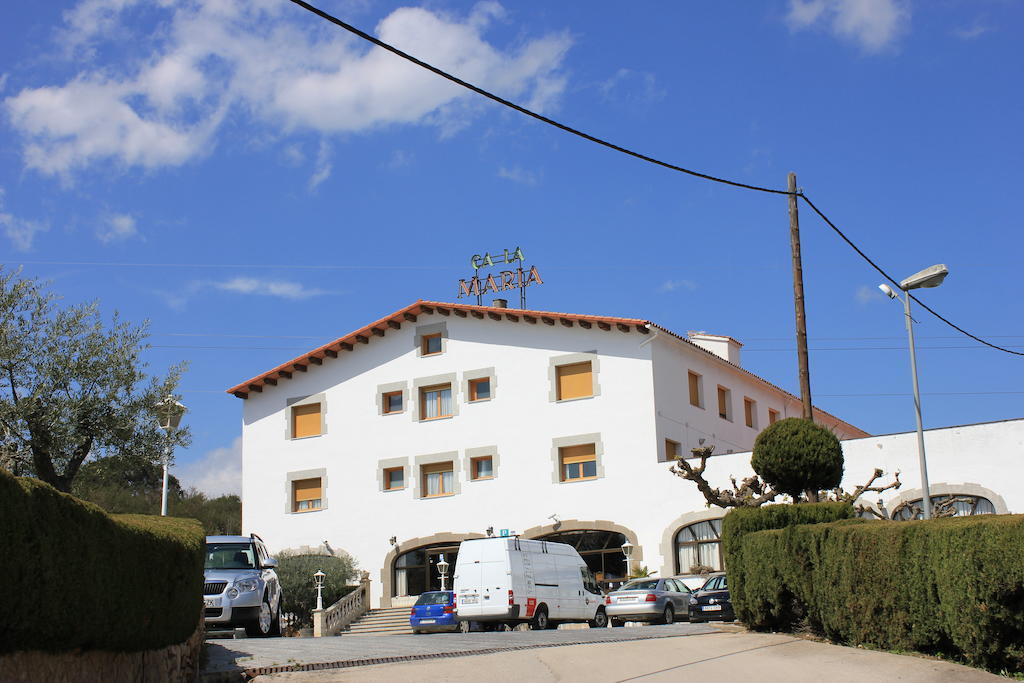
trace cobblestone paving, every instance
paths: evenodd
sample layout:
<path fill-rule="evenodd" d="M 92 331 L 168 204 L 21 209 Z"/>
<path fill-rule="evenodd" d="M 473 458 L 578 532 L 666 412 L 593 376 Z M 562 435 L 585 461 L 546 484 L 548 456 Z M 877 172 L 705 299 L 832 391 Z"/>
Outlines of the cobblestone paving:
<path fill-rule="evenodd" d="M 455 633 L 379 636 L 347 636 L 319 638 L 291 638 L 212 640 L 207 643 L 207 660 L 203 670 L 203 678 L 208 681 L 225 680 L 239 681 L 241 672 L 271 673 L 280 671 L 346 667 L 406 660 L 446 657 L 566 645 L 637 640 L 719 632 L 715 627 L 704 624 L 675 624 L 616 628 L 501 632 L 460 634 Z"/>

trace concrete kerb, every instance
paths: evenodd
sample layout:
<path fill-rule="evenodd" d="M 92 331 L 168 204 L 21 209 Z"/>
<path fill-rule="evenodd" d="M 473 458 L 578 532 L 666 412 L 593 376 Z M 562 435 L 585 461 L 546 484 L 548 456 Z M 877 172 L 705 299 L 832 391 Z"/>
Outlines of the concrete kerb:
<path fill-rule="evenodd" d="M 603 638 L 599 640 L 572 640 L 550 643 L 536 643 L 443 652 L 350 659 L 327 662 L 302 663 L 256 667 L 240 667 L 223 671 L 203 672 L 199 679 L 205 683 L 234 683 L 251 680 L 257 676 L 281 673 L 319 671 L 386 664 L 449 658 L 455 658 L 578 645 L 590 645 L 693 636 L 698 635 L 708 635 L 725 632 L 710 627 L 714 630 L 691 633 L 667 632 L 634 635 L 618 638 Z"/>

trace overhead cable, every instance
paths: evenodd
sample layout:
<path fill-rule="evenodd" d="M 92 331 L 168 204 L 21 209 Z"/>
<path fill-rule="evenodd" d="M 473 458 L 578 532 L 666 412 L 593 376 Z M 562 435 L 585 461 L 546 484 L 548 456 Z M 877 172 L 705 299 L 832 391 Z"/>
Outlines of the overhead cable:
<path fill-rule="evenodd" d="M 602 146 L 656 165 L 706 180 L 750 190 L 779 195 L 795 194 L 788 191 L 753 185 L 714 176 L 663 161 L 621 146 L 589 134 L 528 109 L 457 77 L 409 54 L 302 0 L 290 0 L 295 4 L 331 23 L 375 45 L 480 95 L 535 119 Z M 800 197 L 851 247 L 865 260 L 889 281 L 899 286 L 897 282 L 876 264 L 818 209 L 804 193 L 797 191 L 796 195 Z M 988 342 L 956 325 L 907 292 L 908 296 L 937 318 L 963 334 L 987 346 L 1010 354 L 1024 356 L 1024 352 L 1014 351 Z"/>

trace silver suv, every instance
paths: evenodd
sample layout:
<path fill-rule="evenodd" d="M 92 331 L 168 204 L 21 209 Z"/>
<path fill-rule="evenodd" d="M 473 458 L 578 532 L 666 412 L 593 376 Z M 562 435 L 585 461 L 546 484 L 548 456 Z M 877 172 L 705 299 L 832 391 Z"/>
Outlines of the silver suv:
<path fill-rule="evenodd" d="M 282 590 L 275 569 L 279 563 L 269 555 L 263 542 L 256 534 L 249 536 L 206 536 L 204 598 L 205 621 L 208 628 L 223 628 L 244 627 L 249 636 L 260 637 L 280 635 Z"/>

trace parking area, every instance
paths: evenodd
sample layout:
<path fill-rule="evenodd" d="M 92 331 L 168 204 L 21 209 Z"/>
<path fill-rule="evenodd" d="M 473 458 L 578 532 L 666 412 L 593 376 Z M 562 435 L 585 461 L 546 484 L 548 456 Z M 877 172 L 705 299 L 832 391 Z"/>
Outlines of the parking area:
<path fill-rule="evenodd" d="M 712 633 L 718 632 L 715 627 L 705 624 L 678 623 L 670 625 L 596 629 L 563 629 L 559 630 L 375 636 L 347 636 L 320 638 L 281 638 L 224 640 L 209 641 L 206 646 L 207 657 L 203 669 L 203 680 L 208 681 L 229 680 L 238 682 L 240 673 L 251 675 L 281 672 L 337 668 L 458 656 L 509 652 L 527 649 L 596 643 L 610 643 Z"/>

